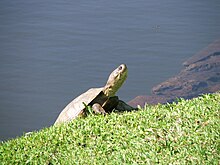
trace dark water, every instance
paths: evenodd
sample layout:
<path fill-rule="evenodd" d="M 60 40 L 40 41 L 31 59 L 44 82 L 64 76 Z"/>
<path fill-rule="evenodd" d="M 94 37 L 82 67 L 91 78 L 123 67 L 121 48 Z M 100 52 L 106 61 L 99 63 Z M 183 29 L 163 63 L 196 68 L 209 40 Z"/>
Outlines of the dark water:
<path fill-rule="evenodd" d="M 178 73 L 181 68 L 181 63 L 188 58 L 214 40 L 220 38 L 220 0 L 209 1 L 205 0 L 186 0 L 182 1 L 170 0 L 165 1 L 143 0 L 132 1 L 128 0 L 111 0 L 75 1 L 40 0 L 36 1 L 30 0 L 22 0 L 16 1 L 0 0 L 0 7 L 0 129 L 0 140 L 19 136 L 24 132 L 36 130 L 52 125 L 58 114 L 68 102 L 81 93 L 91 87 L 103 86 L 109 74 L 119 63 L 126 63 L 129 69 L 129 76 L 127 81 L 118 93 L 121 99 L 128 101 L 138 95 L 145 94 L 150 94 L 150 89 L 155 85 Z"/>

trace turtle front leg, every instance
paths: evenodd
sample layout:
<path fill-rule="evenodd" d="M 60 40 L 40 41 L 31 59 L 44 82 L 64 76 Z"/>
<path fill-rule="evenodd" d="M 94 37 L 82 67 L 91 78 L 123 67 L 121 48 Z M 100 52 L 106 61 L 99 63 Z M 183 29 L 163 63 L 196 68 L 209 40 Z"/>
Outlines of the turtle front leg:
<path fill-rule="evenodd" d="M 92 105 L 92 107 L 93 111 L 97 114 L 101 114 L 106 115 L 107 114 L 100 104 L 96 103 Z"/>

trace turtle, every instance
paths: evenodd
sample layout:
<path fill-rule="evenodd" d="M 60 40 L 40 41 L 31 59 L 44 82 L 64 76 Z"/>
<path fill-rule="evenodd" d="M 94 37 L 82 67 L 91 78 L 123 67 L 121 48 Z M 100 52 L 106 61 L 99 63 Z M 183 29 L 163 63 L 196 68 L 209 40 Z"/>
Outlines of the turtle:
<path fill-rule="evenodd" d="M 55 125 L 62 123 L 68 122 L 80 116 L 85 116 L 86 114 L 86 108 L 87 106 L 91 106 L 93 111 L 98 114 L 102 114 L 104 115 L 110 112 L 114 109 L 116 109 L 120 111 L 128 110 L 129 111 L 133 109 L 135 109 L 134 108 L 130 106 L 123 101 L 118 99 L 118 96 L 114 96 L 118 90 L 122 85 L 126 79 L 127 77 L 128 70 L 126 65 L 125 64 L 121 64 L 110 74 L 106 84 L 104 87 L 95 88 L 91 88 L 77 97 L 68 104 L 61 112 L 56 120 L 54 124 Z"/>

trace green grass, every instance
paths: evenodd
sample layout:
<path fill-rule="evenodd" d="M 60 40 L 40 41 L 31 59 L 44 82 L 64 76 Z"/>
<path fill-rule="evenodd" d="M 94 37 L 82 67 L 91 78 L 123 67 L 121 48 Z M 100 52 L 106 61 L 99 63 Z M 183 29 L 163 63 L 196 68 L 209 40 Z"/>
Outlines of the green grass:
<path fill-rule="evenodd" d="M 136 111 L 119 114 L 113 113 L 107 116 L 91 115 L 86 118 L 79 118 L 68 124 L 46 128 L 28 135 L 1 143 L 0 148 L 0 164 L 93 164 L 182 164 L 220 164 L 220 94 L 210 94 L 190 100 L 179 99 L 177 103 L 163 105 L 147 106 L 143 109 Z"/>

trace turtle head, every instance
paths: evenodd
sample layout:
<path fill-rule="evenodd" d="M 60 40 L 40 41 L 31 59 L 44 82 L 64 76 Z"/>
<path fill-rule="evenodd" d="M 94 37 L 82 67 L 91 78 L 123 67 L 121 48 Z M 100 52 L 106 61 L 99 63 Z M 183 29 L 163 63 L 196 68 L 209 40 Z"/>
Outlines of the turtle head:
<path fill-rule="evenodd" d="M 115 94 L 122 85 L 126 79 L 127 77 L 127 71 L 128 73 L 127 66 L 124 64 L 122 64 L 116 68 L 109 76 L 108 80 L 104 88 L 104 91 L 105 95 L 110 97 L 115 95 Z"/>

